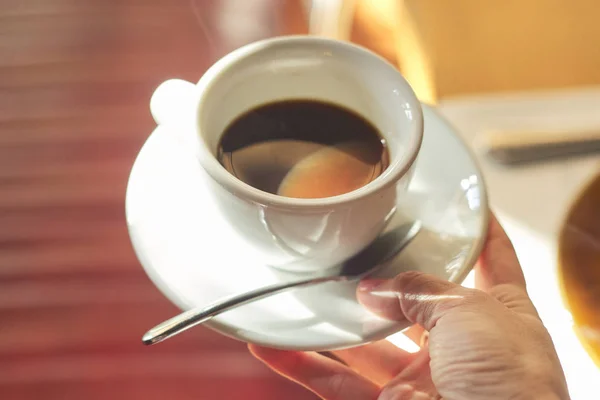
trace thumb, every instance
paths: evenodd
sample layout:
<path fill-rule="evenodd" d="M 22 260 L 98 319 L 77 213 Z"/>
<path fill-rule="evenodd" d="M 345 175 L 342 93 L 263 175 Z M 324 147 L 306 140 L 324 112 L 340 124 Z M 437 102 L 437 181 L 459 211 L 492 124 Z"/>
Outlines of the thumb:
<path fill-rule="evenodd" d="M 440 317 L 446 313 L 458 308 L 470 308 L 488 300 L 488 296 L 479 290 L 469 289 L 428 274 L 412 271 L 401 274 L 390 280 L 365 280 L 360 283 L 357 290 L 357 299 L 369 310 L 387 319 L 394 320 L 408 320 L 412 323 L 416 323 L 422 326 L 425 330 L 430 331 L 436 324 Z"/>

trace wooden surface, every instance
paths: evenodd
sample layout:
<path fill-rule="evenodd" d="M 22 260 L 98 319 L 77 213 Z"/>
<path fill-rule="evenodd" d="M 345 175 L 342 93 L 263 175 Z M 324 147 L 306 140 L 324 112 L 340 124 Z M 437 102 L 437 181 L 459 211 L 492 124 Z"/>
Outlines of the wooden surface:
<path fill-rule="evenodd" d="M 397 0 L 397 10 L 389 10 L 398 14 L 395 37 L 400 68 L 411 83 L 421 98 L 430 101 L 453 96 L 492 92 L 523 91 L 591 85 L 600 85 L 600 3 L 596 0 L 504 0 L 499 3 L 479 0 Z"/>
<path fill-rule="evenodd" d="M 119 399 L 315 399 L 310 393 L 276 376 L 248 355 L 245 345 L 201 328 L 152 348 L 143 347 L 139 339 L 143 331 L 177 311 L 147 279 L 131 249 L 124 219 L 124 196 L 128 174 L 136 155 L 154 125 L 148 110 L 149 95 L 160 82 L 173 76 L 196 81 L 215 58 L 237 46 L 261 37 L 303 29 L 300 10 L 292 3 L 275 0 L 231 1 L 171 0 L 0 0 L 0 398 L 8 400 L 43 399 L 70 400 Z"/>

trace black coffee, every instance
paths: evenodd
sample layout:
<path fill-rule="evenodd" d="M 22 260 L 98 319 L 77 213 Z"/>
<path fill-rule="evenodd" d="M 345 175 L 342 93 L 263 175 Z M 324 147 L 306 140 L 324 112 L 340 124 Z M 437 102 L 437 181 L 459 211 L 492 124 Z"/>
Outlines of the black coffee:
<path fill-rule="evenodd" d="M 389 156 L 384 141 L 374 126 L 364 118 L 349 110 L 333 104 L 308 100 L 291 100 L 262 105 L 249 111 L 237 118 L 226 129 L 218 146 L 218 159 L 227 170 L 242 181 L 258 189 L 283 196 L 299 198 L 325 198 L 349 192 L 364 186 L 379 176 L 389 165 Z"/>

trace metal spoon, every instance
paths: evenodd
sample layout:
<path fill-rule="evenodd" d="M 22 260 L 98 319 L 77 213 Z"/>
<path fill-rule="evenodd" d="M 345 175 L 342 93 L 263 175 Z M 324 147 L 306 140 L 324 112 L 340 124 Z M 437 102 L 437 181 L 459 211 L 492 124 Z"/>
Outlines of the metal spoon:
<path fill-rule="evenodd" d="M 294 288 L 305 287 L 332 281 L 343 282 L 359 280 L 379 270 L 386 262 L 390 260 L 412 241 L 421 229 L 421 221 L 415 221 L 398 227 L 380 236 L 368 247 L 353 257 L 340 264 L 339 268 L 332 268 L 336 273 L 332 275 L 272 285 L 222 299 L 208 306 L 191 309 L 163 322 L 150 330 L 143 336 L 142 340 L 145 345 L 156 344 L 177 334 L 211 319 L 221 313 L 251 302 Z"/>

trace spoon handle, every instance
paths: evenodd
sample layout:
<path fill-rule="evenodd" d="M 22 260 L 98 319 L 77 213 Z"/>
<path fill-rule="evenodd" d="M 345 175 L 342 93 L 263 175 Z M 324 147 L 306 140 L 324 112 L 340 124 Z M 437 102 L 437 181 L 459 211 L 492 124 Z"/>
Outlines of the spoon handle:
<path fill-rule="evenodd" d="M 298 288 L 331 281 L 347 280 L 347 278 L 340 276 L 328 276 L 326 277 L 316 278 L 267 286 L 223 299 L 204 307 L 195 308 L 182 313 L 170 319 L 163 322 L 151 329 L 143 336 L 142 340 L 145 345 L 150 345 L 155 344 L 204 322 L 224 312 L 229 310 L 293 288 Z"/>
<path fill-rule="evenodd" d="M 593 130 L 579 131 L 575 130 L 566 132 L 544 132 L 522 131 L 506 132 L 502 131 L 494 132 L 488 132 L 480 138 L 480 145 L 492 159 L 503 164 L 517 164 L 548 159 L 588 154 L 600 151 L 600 130 Z"/>
<path fill-rule="evenodd" d="M 225 298 L 205 307 L 196 308 L 182 313 L 156 326 L 145 333 L 142 339 L 143 343 L 147 345 L 155 344 L 206 321 L 221 313 L 242 305 L 294 288 L 305 287 L 327 282 L 343 282 L 359 280 L 375 272 L 384 266 L 386 262 L 390 260 L 412 241 L 421 229 L 421 221 L 415 221 L 409 224 L 400 226 L 382 235 L 365 249 L 349 259 L 339 266 L 342 273 L 338 274 L 284 283 L 263 287 L 237 295 Z M 365 266 L 374 266 L 365 270 Z M 356 270 L 357 265 L 360 269 Z"/>

